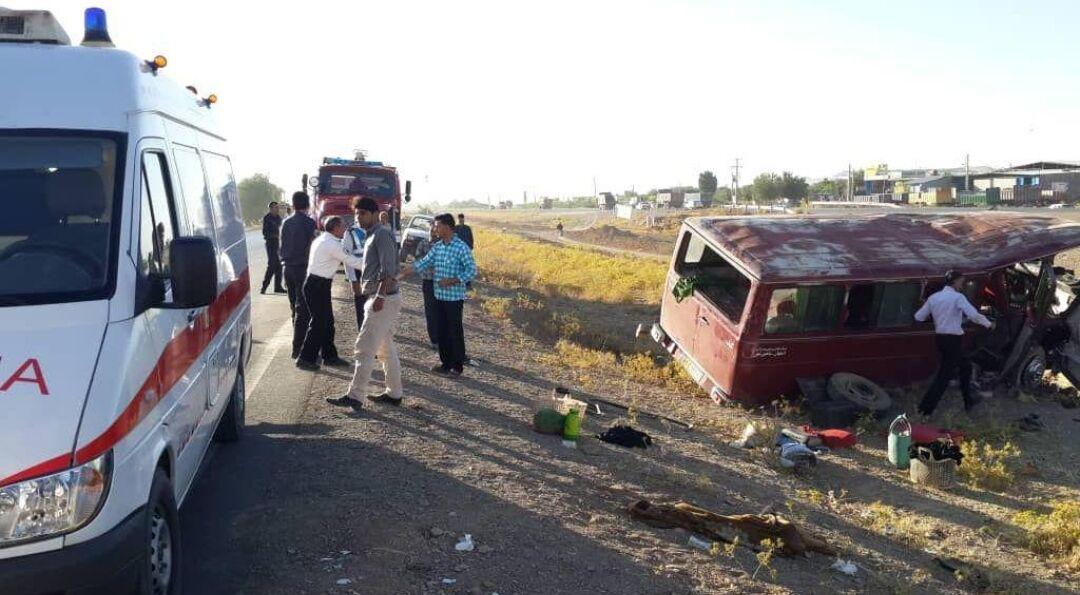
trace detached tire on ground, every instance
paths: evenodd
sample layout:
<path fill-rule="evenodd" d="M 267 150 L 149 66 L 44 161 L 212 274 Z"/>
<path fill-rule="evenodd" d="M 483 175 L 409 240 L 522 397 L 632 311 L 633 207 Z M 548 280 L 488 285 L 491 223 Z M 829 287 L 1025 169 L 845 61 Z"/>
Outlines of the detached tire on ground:
<path fill-rule="evenodd" d="M 145 512 L 145 531 L 144 546 L 145 556 L 139 577 L 138 594 L 143 595 L 178 595 L 182 593 L 180 567 L 182 556 L 179 519 L 172 485 L 164 470 L 159 468 L 155 473 Z"/>
<path fill-rule="evenodd" d="M 215 440 L 221 442 L 236 442 L 241 438 L 245 424 L 246 410 L 246 389 L 244 371 L 241 365 L 237 372 L 237 376 L 227 404 L 214 436 Z"/>
<path fill-rule="evenodd" d="M 828 393 L 833 400 L 845 400 L 865 409 L 876 412 L 887 410 L 892 404 L 891 399 L 883 389 L 868 379 L 854 374 L 846 373 L 837 373 L 830 377 L 828 384 Z"/>

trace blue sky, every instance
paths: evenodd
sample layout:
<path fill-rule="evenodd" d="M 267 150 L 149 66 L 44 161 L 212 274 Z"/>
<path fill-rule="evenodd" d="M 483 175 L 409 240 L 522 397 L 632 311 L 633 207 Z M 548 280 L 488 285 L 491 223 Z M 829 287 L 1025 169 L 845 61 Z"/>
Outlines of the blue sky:
<path fill-rule="evenodd" d="M 695 183 L 699 171 L 711 168 L 725 182 L 735 156 L 744 160 L 744 179 L 761 171 L 786 169 L 814 178 L 879 162 L 897 166 L 959 166 L 968 152 L 974 164 L 1003 165 L 1039 159 L 1080 159 L 1080 121 L 1073 112 L 1080 98 L 1075 34 L 1080 28 L 1080 2 L 685 1 L 597 0 L 526 2 L 407 0 L 388 2 L 310 0 L 281 7 L 261 1 L 103 1 L 117 45 L 141 55 L 167 54 L 170 76 L 221 96 L 218 112 L 229 130 L 239 174 L 264 171 L 288 190 L 326 154 L 344 154 L 356 146 L 400 167 L 421 201 L 463 198 L 520 199 L 523 191 L 554 196 L 591 194 L 594 175 L 600 191 Z M 81 2 L 5 1 L 10 8 L 51 8 L 76 40 L 81 39 Z"/>

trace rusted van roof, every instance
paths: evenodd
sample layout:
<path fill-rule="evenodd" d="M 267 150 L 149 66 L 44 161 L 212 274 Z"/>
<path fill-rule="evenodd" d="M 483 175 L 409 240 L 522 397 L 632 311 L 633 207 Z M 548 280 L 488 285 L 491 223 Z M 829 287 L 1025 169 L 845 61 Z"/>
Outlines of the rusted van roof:
<path fill-rule="evenodd" d="M 1018 262 L 1037 259 L 1080 246 L 1080 224 L 1051 217 L 1012 213 L 977 212 L 969 214 L 912 214 L 902 213 L 811 216 L 690 218 L 687 222 L 755 277 L 764 282 L 932 277 L 953 269 L 969 272 L 981 272 Z"/>

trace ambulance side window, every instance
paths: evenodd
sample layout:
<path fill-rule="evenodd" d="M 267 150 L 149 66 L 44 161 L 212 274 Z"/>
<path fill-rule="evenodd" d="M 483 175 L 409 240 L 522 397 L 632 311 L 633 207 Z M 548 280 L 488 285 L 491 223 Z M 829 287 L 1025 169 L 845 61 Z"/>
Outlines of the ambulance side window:
<path fill-rule="evenodd" d="M 165 172 L 164 154 L 154 152 L 145 152 L 142 157 L 142 210 L 140 218 L 140 243 L 138 264 L 141 274 L 167 279 L 170 273 L 169 258 L 169 249 L 177 228 L 174 203 Z"/>
<path fill-rule="evenodd" d="M 192 149 L 176 145 L 174 151 L 175 163 L 184 200 L 192 235 L 203 236 L 214 240 L 214 223 L 210 198 L 205 179 L 202 165 L 199 155 Z"/>

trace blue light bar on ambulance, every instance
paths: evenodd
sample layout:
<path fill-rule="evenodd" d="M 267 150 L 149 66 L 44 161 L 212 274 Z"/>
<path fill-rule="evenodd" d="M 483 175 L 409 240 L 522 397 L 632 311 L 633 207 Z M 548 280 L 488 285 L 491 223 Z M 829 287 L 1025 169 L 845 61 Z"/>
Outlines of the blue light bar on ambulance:
<path fill-rule="evenodd" d="M 107 25 L 106 14 L 104 10 L 100 8 L 92 7 L 86 9 L 84 18 L 85 30 L 82 45 L 96 47 L 115 47 L 109 35 Z"/>
<path fill-rule="evenodd" d="M 383 162 L 364 161 L 331 157 L 324 157 L 323 161 L 323 165 L 348 165 L 371 166 L 383 166 Z"/>

